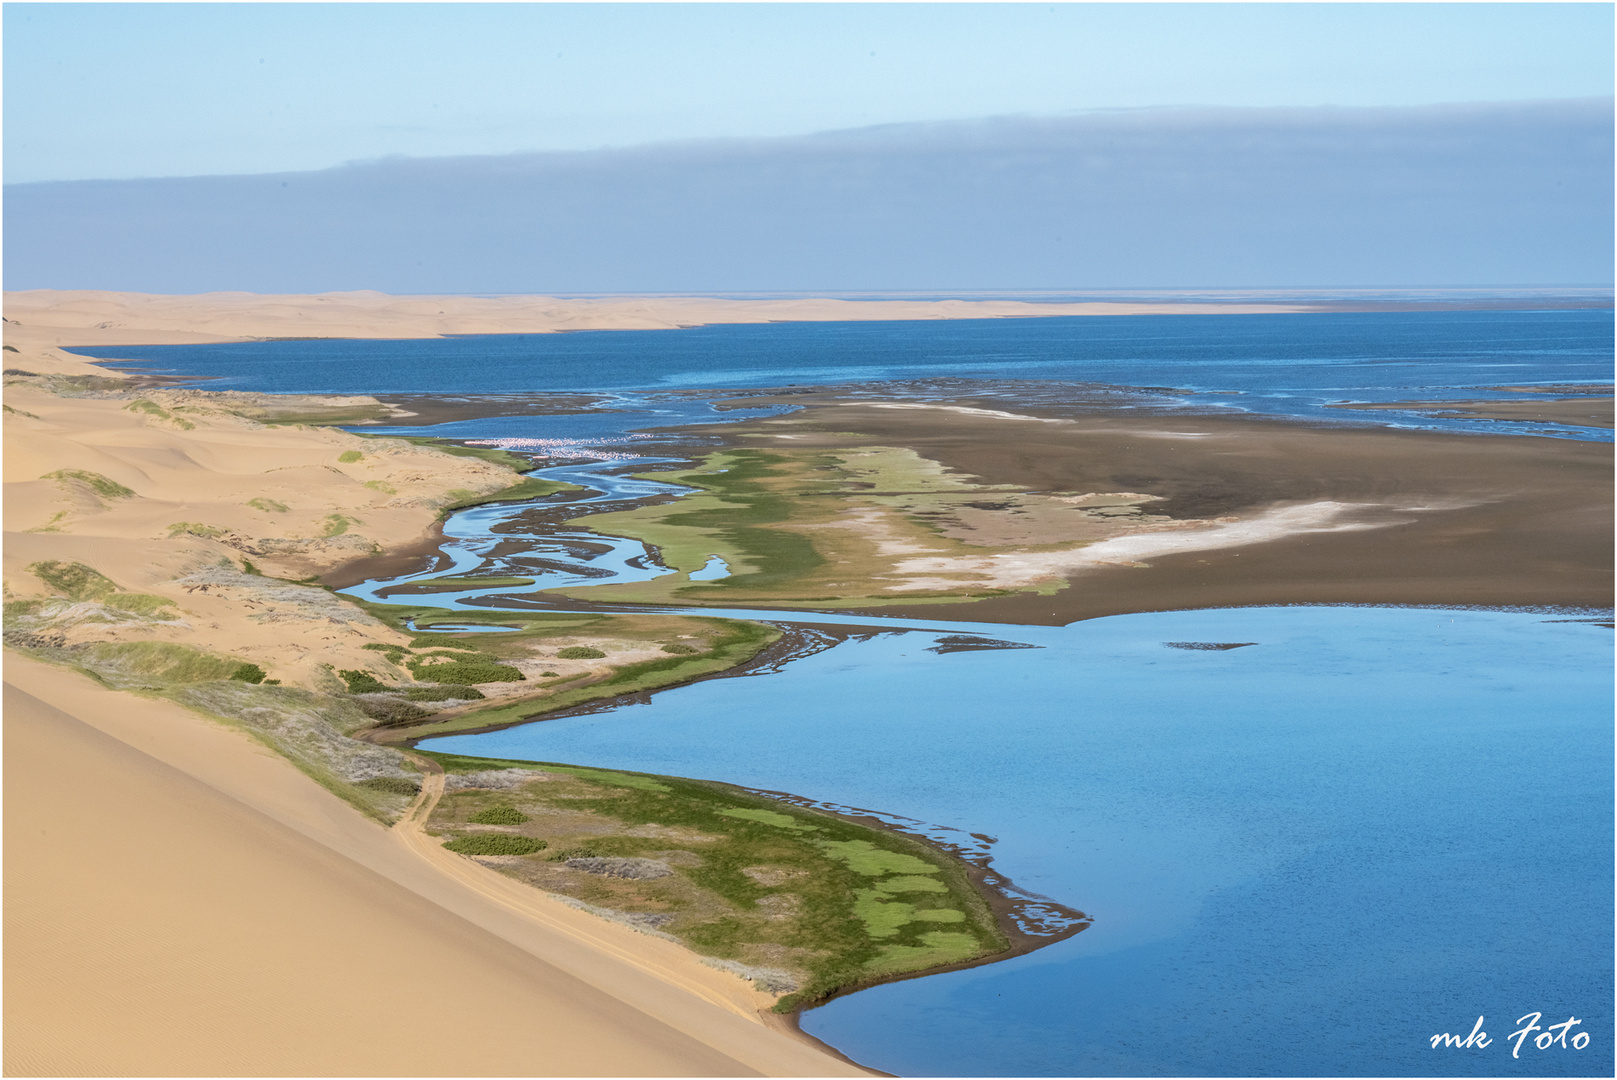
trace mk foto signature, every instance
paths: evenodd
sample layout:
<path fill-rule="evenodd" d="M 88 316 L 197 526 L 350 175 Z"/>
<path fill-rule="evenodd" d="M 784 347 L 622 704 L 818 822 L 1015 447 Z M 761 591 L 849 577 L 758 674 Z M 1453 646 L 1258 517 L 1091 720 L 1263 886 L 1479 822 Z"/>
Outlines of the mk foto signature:
<path fill-rule="evenodd" d="M 1539 1050 L 1548 1050 L 1553 1046 L 1581 1050 L 1589 1046 L 1590 1036 L 1586 1031 L 1573 1034 L 1571 1030 L 1584 1022 L 1574 1017 L 1569 1017 L 1566 1021 L 1544 1027 L 1538 1025 L 1543 1013 L 1533 1012 L 1517 1019 L 1516 1023 L 1521 1026 L 1507 1038 L 1516 1040 L 1511 1056 L 1518 1059 L 1523 1044 L 1531 1033 L 1540 1032 L 1533 1039 L 1533 1045 Z M 1484 1017 L 1479 1016 L 1469 1036 L 1463 1038 L 1447 1033 L 1433 1035 L 1430 1040 L 1433 1050 L 1440 1047 L 1461 1048 L 1486 1048 L 1493 1040 L 1482 1028 Z"/>

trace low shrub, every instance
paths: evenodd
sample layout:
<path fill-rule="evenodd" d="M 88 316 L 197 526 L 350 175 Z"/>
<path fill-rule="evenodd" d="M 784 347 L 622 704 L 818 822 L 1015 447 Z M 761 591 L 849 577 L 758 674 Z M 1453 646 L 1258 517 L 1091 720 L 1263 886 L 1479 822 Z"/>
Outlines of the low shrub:
<path fill-rule="evenodd" d="M 411 663 L 410 670 L 417 679 L 441 683 L 467 685 L 483 683 L 525 681 L 523 674 L 514 667 L 497 663 L 490 660 L 454 660 L 437 663 Z"/>
<path fill-rule="evenodd" d="M 585 847 L 571 847 L 556 852 L 546 857 L 550 861 L 563 861 L 576 858 L 595 858 L 600 857 L 600 853 L 593 848 Z"/>
<path fill-rule="evenodd" d="M 377 777 L 360 782 L 358 786 L 388 794 L 408 796 L 413 797 L 420 792 L 420 784 L 416 781 L 402 777 Z"/>
<path fill-rule="evenodd" d="M 406 698 L 411 701 L 483 700 L 485 696 L 482 692 L 470 686 L 455 685 L 451 686 L 414 687 L 404 690 Z"/>
<path fill-rule="evenodd" d="M 511 806 L 494 806 L 468 818 L 471 823 L 507 826 L 519 825 L 530 819 L 526 816 Z"/>
<path fill-rule="evenodd" d="M 347 450 L 338 455 L 338 462 L 347 464 L 359 462 L 363 458 L 363 454 L 359 451 L 355 450 Z"/>
<path fill-rule="evenodd" d="M 392 689 L 378 680 L 371 672 L 360 670 L 345 669 L 336 671 L 338 675 L 347 684 L 349 693 L 358 694 L 387 692 Z"/>
<path fill-rule="evenodd" d="M 432 715 L 428 711 L 408 702 L 392 698 L 377 699 L 361 698 L 356 702 L 364 713 L 383 727 L 399 726 L 415 722 Z"/>
<path fill-rule="evenodd" d="M 394 644 L 372 642 L 361 646 L 365 650 L 383 653 L 390 662 L 398 665 L 410 651 L 406 647 Z"/>
<path fill-rule="evenodd" d="M 597 659 L 606 657 L 606 653 L 596 648 L 585 646 L 574 646 L 561 649 L 556 654 L 559 659 Z"/>
<path fill-rule="evenodd" d="M 528 837 L 494 833 L 485 833 L 460 837 L 445 844 L 446 849 L 460 854 L 489 856 L 533 854 L 548 847 L 546 842 Z"/>
<path fill-rule="evenodd" d="M 267 673 L 257 664 L 242 662 L 230 676 L 231 680 L 240 681 L 255 684 L 263 683 Z"/>
<path fill-rule="evenodd" d="M 677 655 L 692 655 L 701 651 L 691 646 L 681 643 L 673 643 L 662 646 L 662 652 Z"/>

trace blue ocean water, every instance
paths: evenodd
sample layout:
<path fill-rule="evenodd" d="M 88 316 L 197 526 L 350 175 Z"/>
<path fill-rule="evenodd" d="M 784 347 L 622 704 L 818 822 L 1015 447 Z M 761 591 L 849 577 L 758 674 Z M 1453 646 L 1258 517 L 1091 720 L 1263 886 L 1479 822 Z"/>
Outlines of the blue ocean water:
<path fill-rule="evenodd" d="M 465 754 L 588 764 L 709 778 L 897 813 L 997 838 L 993 865 L 1025 887 L 1087 912 L 1096 922 L 1079 936 L 1014 961 L 873 988 L 803 1015 L 804 1028 L 865 1064 L 903 1075 L 1606 1075 L 1612 1070 L 1612 632 L 1596 623 L 1543 614 L 1351 608 L 1275 608 L 1127 615 L 1053 628 L 972 627 L 1038 649 L 931 654 L 937 633 L 888 634 L 845 643 L 767 676 L 716 680 L 658 694 L 648 703 L 485 734 L 434 739 L 422 747 Z M 1577 1017 L 1592 1038 L 1585 1049 L 1512 1050 L 1504 1039 L 1527 1012 L 1543 1012 L 1545 1025 Z M 1479 1015 L 1494 1041 L 1487 1049 L 1432 1049 L 1433 1034 L 1468 1035 Z M 1257 643 L 1228 651 L 1167 648 L 1183 641 Z"/>
<path fill-rule="evenodd" d="M 1452 421 L 1372 417 L 1323 408 L 1325 402 L 1488 398 L 1493 386 L 1612 381 L 1613 321 L 1610 310 L 1458 311 L 1276 315 L 1162 315 L 908 322 L 796 323 L 709 326 L 665 331 L 603 331 L 396 341 L 280 341 L 172 346 L 77 347 L 84 356 L 134 361 L 138 367 L 208 380 L 212 388 L 279 392 L 491 394 L 554 391 L 638 392 L 946 378 L 1078 382 L 1169 388 L 1193 405 L 1355 422 L 1478 428 Z M 1558 429 L 1561 436 L 1606 437 L 1594 432 Z"/>

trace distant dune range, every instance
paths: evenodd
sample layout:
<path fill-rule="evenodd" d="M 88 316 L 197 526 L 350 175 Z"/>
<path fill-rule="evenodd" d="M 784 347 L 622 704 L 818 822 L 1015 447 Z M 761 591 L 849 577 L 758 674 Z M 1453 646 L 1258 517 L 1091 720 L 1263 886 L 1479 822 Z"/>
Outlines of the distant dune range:
<path fill-rule="evenodd" d="M 465 859 L 456 878 L 244 736 L 168 701 L 123 694 L 18 653 L 57 656 L 88 640 L 159 643 L 259 661 L 295 695 L 318 683 L 322 664 L 372 664 L 405 636 L 321 590 L 280 580 L 329 574 L 371 552 L 421 551 L 442 508 L 505 488 L 516 476 L 503 463 L 369 441 L 321 426 L 270 425 L 258 396 L 146 389 L 59 349 L 62 344 L 127 344 L 321 336 L 422 337 L 438 334 L 655 327 L 769 319 L 940 318 L 1118 312 L 1116 306 L 895 302 L 391 297 L 370 293 L 286 297 L 221 294 L 193 297 L 38 292 L 6 295 L 6 595 L 7 603 L 6 884 L 6 1070 L 9 1074 L 108 1073 L 838 1075 L 859 1070 L 758 1016 L 770 998 L 676 947 L 554 904 Z M 1274 524 L 1264 542 L 1151 552 L 1119 542 L 1112 563 L 1085 567 L 1065 590 L 913 606 L 932 618 L 1049 623 L 1130 611 L 1278 603 L 1611 606 L 1611 444 L 1562 440 L 1309 427 L 1271 420 L 1028 410 L 1035 418 L 939 402 L 878 409 L 814 390 L 785 400 L 808 407 L 785 423 L 739 424 L 725 439 L 756 451 L 895 446 L 960 475 L 1037 492 L 1127 492 L 1151 497 L 1150 510 L 1182 521 Z M 361 800 L 365 778 L 398 778 L 397 751 L 365 744 L 328 788 Z M 384 407 L 368 399 L 282 399 L 283 417 L 317 424 Z M 1039 544 L 1034 527 L 989 505 L 957 526 Z M 1351 529 L 1286 532 L 1288 508 L 1341 505 Z M 377 794 L 367 811 L 386 821 L 408 800 Z M 52 629 L 25 630 L 48 609 Z"/>
<path fill-rule="evenodd" d="M 46 346 L 172 344 L 302 337 L 379 338 L 425 338 L 456 334 L 507 334 L 602 330 L 665 329 L 719 323 L 1010 318 L 1157 313 L 1248 314 L 1310 310 L 1312 305 L 1271 303 L 1137 302 L 1034 303 L 1010 300 L 942 300 L 734 299 L 691 297 L 611 297 L 596 299 L 543 297 L 392 296 L 376 292 L 287 295 L 224 293 L 183 296 L 104 292 L 39 290 L 6 293 L 7 339 Z"/>

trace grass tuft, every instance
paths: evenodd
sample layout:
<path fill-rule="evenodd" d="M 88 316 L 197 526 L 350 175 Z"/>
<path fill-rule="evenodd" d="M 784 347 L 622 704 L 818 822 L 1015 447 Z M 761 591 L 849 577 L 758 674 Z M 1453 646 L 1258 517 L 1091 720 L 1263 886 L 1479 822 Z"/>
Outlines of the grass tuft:
<path fill-rule="evenodd" d="M 115 592 L 118 588 L 112 581 L 92 568 L 81 563 L 46 560 L 29 565 L 28 570 L 54 591 L 71 600 L 80 601 L 101 599 Z"/>
<path fill-rule="evenodd" d="M 60 469 L 44 475 L 40 479 L 52 479 L 62 482 L 77 482 L 87 487 L 97 496 L 107 499 L 125 498 L 134 497 L 136 493 L 131 489 L 103 475 L 85 470 L 73 469 Z"/>

